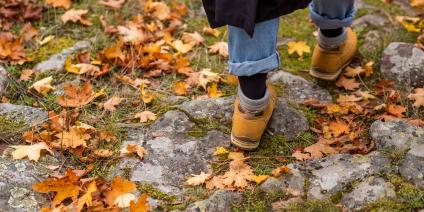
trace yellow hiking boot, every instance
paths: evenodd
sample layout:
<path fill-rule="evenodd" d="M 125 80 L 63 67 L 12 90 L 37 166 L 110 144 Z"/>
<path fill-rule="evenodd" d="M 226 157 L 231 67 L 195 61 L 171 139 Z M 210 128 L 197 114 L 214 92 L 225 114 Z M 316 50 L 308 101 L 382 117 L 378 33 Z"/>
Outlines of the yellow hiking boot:
<path fill-rule="evenodd" d="M 277 94 L 273 86 L 269 83 L 267 83 L 268 91 L 270 96 L 268 104 L 264 110 L 256 113 L 250 113 L 244 110 L 239 104 L 238 98 L 237 97 L 234 103 L 234 110 L 232 126 L 231 140 L 231 144 L 243 150 L 249 151 L 254 150 L 259 146 L 261 138 L 267 126 L 277 102 Z"/>
<path fill-rule="evenodd" d="M 317 78 L 325 80 L 336 80 L 346 66 L 348 66 L 354 57 L 357 49 L 357 37 L 355 32 L 351 28 L 347 28 L 347 38 L 344 44 L 340 46 L 333 49 L 325 49 L 318 44 L 316 45 L 312 56 L 312 60 L 310 74 L 311 75 Z"/>

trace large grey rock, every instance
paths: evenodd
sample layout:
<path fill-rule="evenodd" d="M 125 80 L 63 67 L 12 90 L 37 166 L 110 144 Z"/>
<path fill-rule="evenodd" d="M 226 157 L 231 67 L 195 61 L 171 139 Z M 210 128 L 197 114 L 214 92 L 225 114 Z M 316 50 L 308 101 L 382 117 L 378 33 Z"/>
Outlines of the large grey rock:
<path fill-rule="evenodd" d="M 325 89 L 299 76 L 283 71 L 278 71 L 270 75 L 269 80 L 273 83 L 282 83 L 284 87 L 283 91 L 287 100 L 293 102 L 298 103 L 302 103 L 306 100 L 313 98 L 315 98 L 323 102 L 331 102 L 332 98 L 329 92 Z"/>
<path fill-rule="evenodd" d="M 297 164 L 288 164 L 290 165 L 286 165 L 291 169 L 291 173 L 289 174 L 284 175 L 278 178 L 272 177 L 269 178 L 259 186 L 259 189 L 263 191 L 269 193 L 284 192 L 294 195 L 292 196 L 297 196 L 304 195 L 305 178 L 304 173 L 301 172 Z"/>
<path fill-rule="evenodd" d="M 27 106 L 19 105 L 15 105 L 7 103 L 0 103 L 0 116 L 4 116 L 8 118 L 17 122 L 21 122 L 23 121 L 25 125 L 29 126 L 33 126 L 42 123 L 48 119 L 48 115 L 46 111 L 42 109 L 38 108 L 35 108 Z"/>
<path fill-rule="evenodd" d="M 90 42 L 86 41 L 80 41 L 76 43 L 75 44 L 75 45 L 60 52 L 60 53 L 52 55 L 48 60 L 39 63 L 34 67 L 34 71 L 39 72 L 51 71 L 51 70 L 55 71 L 57 70 L 58 71 L 63 69 L 65 65 L 66 59 L 68 56 L 76 52 L 86 50 L 90 48 Z"/>
<path fill-rule="evenodd" d="M 410 180 L 417 186 L 421 188 L 422 189 L 424 189 L 424 140 L 420 140 L 412 143 L 409 151 L 408 151 L 406 156 L 399 170 L 401 174 L 405 179 Z"/>
<path fill-rule="evenodd" d="M 353 191 L 343 196 L 341 201 L 343 205 L 352 210 L 360 210 L 364 206 L 369 203 L 385 198 L 395 198 L 396 194 L 394 190 L 394 186 L 390 183 L 385 181 L 383 178 L 375 177 L 370 177 L 362 182 L 358 185 L 357 185 Z"/>
<path fill-rule="evenodd" d="M 391 121 L 387 122 L 377 121 L 371 125 L 370 130 L 370 134 L 376 144 L 377 150 L 404 151 L 409 150 L 412 143 L 417 142 L 424 142 L 424 129 L 406 123 L 402 121 Z"/>
<path fill-rule="evenodd" d="M 183 211 L 190 212 L 211 212 L 215 211 L 224 212 L 228 212 L 232 211 L 232 205 L 237 203 L 241 201 L 242 197 L 241 193 L 234 192 L 222 190 L 217 190 L 219 191 L 215 191 L 213 195 L 211 195 L 208 199 L 196 202 L 188 206 L 186 210 Z"/>
<path fill-rule="evenodd" d="M 129 138 L 123 145 L 134 143 L 142 145 L 149 152 L 141 162 L 138 158 L 127 158 L 118 164 L 115 170 L 111 172 L 112 175 L 119 174 L 124 174 L 125 170 L 129 171 L 131 181 L 150 184 L 166 193 L 179 196 L 182 192 L 182 187 L 187 176 L 191 174 L 200 174 L 201 172 L 210 173 L 211 169 L 209 162 L 213 158 L 213 153 L 218 146 L 229 146 L 229 136 L 217 131 L 210 131 L 203 138 L 198 138 L 187 136 L 186 132 L 191 129 L 194 125 L 183 112 L 175 111 L 170 111 L 166 113 L 150 127 L 143 129 L 133 129 L 129 134 Z"/>
<path fill-rule="evenodd" d="M 383 52 L 381 62 L 381 71 L 384 77 L 391 80 L 395 81 L 400 88 L 409 90 L 413 88 L 420 87 L 424 87 L 424 51 L 416 47 L 413 43 L 408 43 L 394 42 L 389 45 Z"/>
<path fill-rule="evenodd" d="M 354 181 L 361 180 L 373 175 L 391 171 L 388 167 L 390 160 L 378 152 L 374 152 L 367 155 L 336 154 L 325 158 L 309 161 L 305 164 L 305 168 L 310 171 L 311 175 L 309 179 L 310 183 L 308 194 L 308 198 L 317 199 L 324 199 L 329 197 L 344 189 L 348 185 Z"/>
<path fill-rule="evenodd" d="M 6 87 L 6 83 L 8 78 L 7 76 L 7 72 L 4 67 L 0 65 L 0 97 L 4 92 Z"/>
<path fill-rule="evenodd" d="M 308 122 L 304 115 L 299 112 L 288 104 L 285 99 L 279 97 L 278 105 L 269 124 L 269 130 L 276 135 L 284 135 L 288 140 L 292 140 L 308 130 L 309 128 Z M 178 108 L 186 112 L 195 119 L 214 119 L 218 120 L 223 124 L 230 124 L 232 118 L 234 97 L 227 97 L 223 98 L 218 98 L 202 100 L 195 100 L 182 103 Z"/>
<path fill-rule="evenodd" d="M 39 181 L 47 178 L 49 174 L 52 174 L 52 171 L 45 167 L 48 165 L 59 165 L 58 161 L 52 157 L 48 156 L 42 157 L 39 161 L 35 163 L 28 160 L 12 160 L 9 154 L 5 154 L 0 157 L 0 205 L 1 203 L 0 211 L 14 211 L 18 212 L 25 211 L 38 211 L 43 206 L 48 206 L 50 202 L 47 195 L 38 193 L 32 190 L 32 185 Z"/>

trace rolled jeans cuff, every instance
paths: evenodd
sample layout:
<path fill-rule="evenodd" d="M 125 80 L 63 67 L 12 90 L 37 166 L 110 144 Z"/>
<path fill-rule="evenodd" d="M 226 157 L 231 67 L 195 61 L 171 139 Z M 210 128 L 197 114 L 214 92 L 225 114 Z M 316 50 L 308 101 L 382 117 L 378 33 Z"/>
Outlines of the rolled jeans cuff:
<path fill-rule="evenodd" d="M 234 75 L 239 76 L 251 76 L 255 74 L 262 73 L 267 73 L 274 70 L 279 68 L 280 66 L 280 59 L 278 54 L 277 52 L 272 55 L 266 58 L 256 61 L 247 61 L 239 63 L 232 62 L 228 62 L 229 66 L 229 72 Z"/>
<path fill-rule="evenodd" d="M 313 2 L 309 5 L 310 9 L 310 15 L 313 22 L 315 23 L 318 28 L 323 29 L 335 29 L 345 27 L 350 27 L 353 23 L 356 11 L 354 7 L 344 18 L 336 18 L 332 19 L 327 17 L 328 16 L 323 16 L 318 13 L 314 10 L 315 6 L 314 6 Z"/>

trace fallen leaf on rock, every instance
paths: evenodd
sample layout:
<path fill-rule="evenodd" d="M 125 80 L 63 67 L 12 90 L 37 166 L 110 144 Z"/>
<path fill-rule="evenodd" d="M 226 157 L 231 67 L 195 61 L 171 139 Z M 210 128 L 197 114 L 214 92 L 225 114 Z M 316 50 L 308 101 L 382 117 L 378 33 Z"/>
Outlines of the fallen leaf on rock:
<path fill-rule="evenodd" d="M 349 79 L 343 76 L 342 75 L 336 83 L 337 88 L 338 87 L 342 87 L 347 90 L 351 90 L 350 91 L 357 89 L 358 87 L 359 89 L 360 83 L 356 82 L 355 78 Z"/>
<path fill-rule="evenodd" d="M 52 143 L 53 146 L 57 148 L 66 148 L 64 149 L 71 148 L 76 148 L 80 146 L 85 147 L 87 147 L 87 140 L 91 138 L 90 134 L 87 134 L 85 129 L 73 127 L 69 127 L 69 131 L 62 131 L 62 132 L 55 135 L 55 137 L 59 140 L 54 143 Z"/>
<path fill-rule="evenodd" d="M 188 93 L 188 89 L 187 91 L 188 85 L 183 81 L 177 81 L 176 83 L 175 81 L 172 87 L 172 91 L 176 94 L 180 96 L 186 96 Z"/>
<path fill-rule="evenodd" d="M 226 58 L 227 56 L 228 58 L 228 44 L 227 42 L 219 41 L 221 42 L 217 42 L 210 46 L 209 47 L 209 51 L 214 54 L 218 54 Z"/>
<path fill-rule="evenodd" d="M 203 33 L 217 37 L 219 37 L 219 36 L 221 33 L 219 30 L 210 28 L 211 27 L 204 27 L 203 29 Z"/>
<path fill-rule="evenodd" d="M 45 0 L 45 4 L 48 5 L 50 5 L 55 8 L 61 7 L 68 10 L 69 9 L 70 9 L 72 5 L 72 1 L 70 0 Z"/>
<path fill-rule="evenodd" d="M 124 99 L 117 96 L 112 96 L 112 97 L 102 104 L 101 104 L 103 108 L 104 109 L 108 111 L 113 112 L 117 109 L 116 108 L 115 106 L 119 105 Z"/>
<path fill-rule="evenodd" d="M 415 101 L 413 105 L 413 106 L 418 108 L 422 106 L 424 106 L 424 88 L 416 88 L 415 90 L 414 88 L 414 93 L 412 93 L 407 97 L 411 100 L 413 100 Z"/>
<path fill-rule="evenodd" d="M 128 144 L 125 148 L 121 149 L 120 152 L 122 154 L 129 154 L 136 153 L 140 158 L 141 160 L 147 153 L 147 152 L 144 147 L 139 146 L 141 145 L 133 144 Z"/>
<path fill-rule="evenodd" d="M 214 155 L 222 155 L 227 154 L 230 152 L 224 147 L 216 147 L 216 149 L 214 153 Z"/>
<path fill-rule="evenodd" d="M 100 3 L 98 4 L 109 7 L 116 9 L 118 9 L 122 8 L 122 7 L 125 2 L 125 0 L 101 0 L 97 2 Z"/>
<path fill-rule="evenodd" d="M 9 146 L 15 149 L 11 154 L 12 154 L 13 159 L 21 159 L 26 157 L 30 160 L 37 161 L 40 157 L 41 151 L 44 150 L 51 154 L 52 155 L 54 155 L 53 151 L 51 151 L 50 147 L 45 143 L 44 142 L 40 142 L 32 145 L 15 145 Z"/>
<path fill-rule="evenodd" d="M 88 10 L 84 10 L 80 9 L 78 10 L 72 9 L 67 11 L 61 16 L 61 19 L 64 24 L 65 23 L 70 22 L 68 21 L 75 23 L 79 22 L 84 25 L 87 26 L 91 26 L 92 24 L 92 22 L 88 20 L 85 16 L 88 14 Z"/>
<path fill-rule="evenodd" d="M 105 193 L 106 201 L 109 206 L 112 207 L 114 206 L 116 202 L 115 202 L 118 197 L 122 198 L 122 194 L 123 195 L 130 193 L 130 194 L 136 191 L 136 187 L 135 183 L 132 182 L 121 178 L 122 177 L 117 176 L 113 179 L 111 189 Z M 129 204 L 130 200 L 128 203 Z"/>
<path fill-rule="evenodd" d="M 298 150 L 296 151 L 291 155 L 294 157 L 298 160 L 301 161 L 308 160 L 311 156 L 307 153 L 302 153 L 302 152 Z"/>
<path fill-rule="evenodd" d="M 262 175 L 256 176 L 258 175 L 254 175 L 250 177 L 250 180 L 256 183 L 256 184 L 260 184 L 266 181 L 269 177 L 268 175 Z"/>
<path fill-rule="evenodd" d="M 305 148 L 304 151 L 309 153 L 311 154 L 311 158 L 321 158 L 325 155 L 336 154 L 337 152 L 334 148 L 326 144 L 320 143 L 316 143 L 312 145 Z"/>
<path fill-rule="evenodd" d="M 311 52 L 311 48 L 307 45 L 307 43 L 303 41 L 298 42 L 290 41 L 292 42 L 288 42 L 288 51 L 289 55 L 296 53 L 299 57 L 303 57 L 304 53 L 309 53 Z"/>
<path fill-rule="evenodd" d="M 157 119 L 157 118 L 156 114 L 150 111 L 142 111 L 144 112 L 140 112 L 136 114 L 135 114 L 134 118 L 140 120 L 140 123 L 144 123 L 148 121 L 153 121 Z"/>
<path fill-rule="evenodd" d="M 55 89 L 51 84 L 51 83 L 53 80 L 54 79 L 50 76 L 51 77 L 47 77 L 36 82 L 28 88 L 31 89 L 33 89 L 44 96 L 46 96 L 48 93 L 49 92 Z"/>
<path fill-rule="evenodd" d="M 218 90 L 218 84 L 216 83 L 212 83 L 212 85 L 207 89 L 208 93 L 208 97 L 212 98 L 216 98 L 221 97 L 224 95 L 221 91 Z"/>
<path fill-rule="evenodd" d="M 101 94 L 93 92 L 91 83 L 87 81 L 79 91 L 77 86 L 69 83 L 66 84 L 64 89 L 66 94 L 62 96 L 58 96 L 56 100 L 58 104 L 59 104 L 64 107 L 77 107 L 84 106 L 88 104 Z"/>
<path fill-rule="evenodd" d="M 148 198 L 147 193 L 143 193 L 138 200 L 136 204 L 134 201 L 131 201 L 130 204 L 130 212 L 148 212 L 150 207 L 148 203 L 147 198 Z"/>
<path fill-rule="evenodd" d="M 285 166 L 281 166 L 275 169 L 271 172 L 274 177 L 279 177 L 283 174 L 289 174 L 291 173 L 291 169 L 289 167 Z"/>
<path fill-rule="evenodd" d="M 34 71 L 31 69 L 26 69 L 22 70 L 20 77 L 19 81 L 20 80 L 21 81 L 26 81 L 30 80 L 32 75 L 33 75 Z"/>
<path fill-rule="evenodd" d="M 78 185 L 79 177 L 75 175 L 72 170 L 68 169 L 66 176 L 59 179 L 48 179 L 37 183 L 32 186 L 33 190 L 40 193 L 56 192 L 53 199 L 52 204 L 54 208 L 67 198 L 71 198 L 73 201 L 77 200 L 80 191 L 80 187 Z"/>
<path fill-rule="evenodd" d="M 202 172 L 198 175 L 192 175 L 193 177 L 188 178 L 185 183 L 187 185 L 192 186 L 196 186 L 204 184 L 206 181 L 206 180 L 210 179 L 211 175 L 212 174 L 207 174 L 203 172 Z"/>

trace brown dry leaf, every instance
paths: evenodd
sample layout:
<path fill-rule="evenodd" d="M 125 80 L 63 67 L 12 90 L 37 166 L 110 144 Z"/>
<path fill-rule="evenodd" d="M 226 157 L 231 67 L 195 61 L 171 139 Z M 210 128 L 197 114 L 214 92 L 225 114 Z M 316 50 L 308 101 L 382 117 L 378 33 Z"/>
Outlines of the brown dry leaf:
<path fill-rule="evenodd" d="M 406 108 L 400 105 L 388 104 L 386 108 L 386 112 L 399 118 L 402 118 L 406 116 L 402 113 L 405 113 L 406 112 Z"/>
<path fill-rule="evenodd" d="M 81 64 L 76 64 L 75 66 L 79 71 L 78 75 L 79 74 L 84 74 L 86 73 L 92 76 L 95 76 L 101 72 L 100 68 L 97 66 L 91 64 L 79 63 Z"/>
<path fill-rule="evenodd" d="M 120 152 L 122 154 L 129 154 L 136 153 L 140 158 L 141 160 L 147 153 L 147 152 L 144 147 L 142 147 L 136 144 L 128 144 L 125 148 L 121 149 Z"/>
<path fill-rule="evenodd" d="M 219 41 L 221 42 L 217 42 L 210 46 L 209 45 L 209 50 L 211 53 L 218 54 L 224 57 L 228 57 L 228 44 L 227 42 Z"/>
<path fill-rule="evenodd" d="M 303 57 L 304 53 L 309 53 L 311 52 L 311 48 L 308 46 L 306 42 L 302 41 L 298 42 L 291 41 L 287 43 L 288 47 L 288 51 L 289 55 L 296 53 L 299 57 Z"/>
<path fill-rule="evenodd" d="M 204 39 L 198 32 L 190 33 L 184 32 L 181 39 L 185 42 L 183 43 L 191 44 L 193 46 L 200 45 L 198 44 L 204 43 L 205 40 Z"/>
<path fill-rule="evenodd" d="M 85 16 L 88 14 L 88 10 L 84 10 L 80 9 L 80 10 L 71 9 L 71 10 L 66 11 L 61 17 L 62 22 L 65 23 L 70 22 L 68 21 L 75 23 L 79 22 L 84 25 L 87 26 L 91 26 L 92 24 L 92 22 L 88 20 Z"/>
<path fill-rule="evenodd" d="M 107 204 L 112 208 L 115 204 L 116 199 L 123 196 L 123 195 L 132 193 L 136 191 L 136 184 L 130 181 L 121 178 L 121 177 L 118 176 L 113 179 L 111 189 L 105 193 L 105 196 Z"/>
<path fill-rule="evenodd" d="M 117 27 L 118 32 L 122 37 L 124 42 L 126 42 L 134 44 L 138 44 L 143 41 L 144 41 L 145 37 L 145 36 L 144 32 L 139 29 L 138 29 L 136 25 L 129 25 L 128 27 L 120 26 Z"/>
<path fill-rule="evenodd" d="M 20 36 L 24 38 L 25 41 L 29 41 L 33 38 L 38 34 L 38 30 L 37 29 L 33 27 L 31 23 L 27 23 L 21 28 L 20 32 Z"/>
<path fill-rule="evenodd" d="M 330 122 L 329 127 L 329 129 L 334 137 L 338 137 L 342 135 L 343 134 L 349 134 L 350 130 L 350 128 L 348 124 L 342 120 L 340 119 L 335 120 L 337 121 Z"/>
<path fill-rule="evenodd" d="M 359 66 L 354 68 L 353 68 L 349 66 L 345 70 L 344 75 L 348 77 L 355 77 L 360 75 L 364 73 L 365 73 L 365 69 Z"/>
<path fill-rule="evenodd" d="M 211 27 L 204 27 L 203 29 L 203 33 L 217 37 L 219 37 L 219 36 L 221 33 L 219 30 L 210 28 Z"/>
<path fill-rule="evenodd" d="M 223 183 L 226 187 L 231 188 L 233 187 L 237 189 L 244 189 L 248 186 L 248 182 L 254 174 L 252 169 L 249 165 L 245 164 L 243 160 L 233 160 L 235 161 L 231 161 L 229 165 L 230 167 L 229 171 L 226 172 L 222 177 Z"/>
<path fill-rule="evenodd" d="M 364 67 L 365 71 L 365 77 L 370 77 L 373 73 L 373 71 L 374 61 L 369 61 L 371 62 L 366 63 Z"/>
<path fill-rule="evenodd" d="M 298 150 L 296 151 L 291 155 L 294 157 L 298 160 L 301 161 L 308 160 L 311 156 L 307 153 L 302 153 L 302 152 Z"/>
<path fill-rule="evenodd" d="M 54 154 L 50 149 L 50 148 L 46 143 L 42 142 L 31 145 L 15 145 L 9 146 L 15 149 L 11 154 L 12 154 L 13 159 L 21 159 L 27 157 L 28 157 L 29 160 L 38 161 L 38 160 L 40 157 L 41 150 L 45 150 L 52 155 L 54 155 Z"/>
<path fill-rule="evenodd" d="M 59 104 L 64 107 L 77 107 L 84 106 L 88 104 L 101 94 L 97 94 L 93 91 L 91 83 L 87 81 L 80 90 L 78 90 L 77 85 L 75 85 L 68 83 L 66 84 L 64 89 L 66 94 L 62 96 L 58 96 L 56 100 L 58 104 Z"/>
<path fill-rule="evenodd" d="M 338 103 L 349 102 L 356 102 L 362 100 L 362 97 L 358 97 L 354 95 L 339 95 L 339 98 L 337 100 Z"/>
<path fill-rule="evenodd" d="M 96 192 L 97 190 L 97 188 L 96 181 L 91 181 L 87 187 L 86 192 L 86 193 L 79 198 L 78 197 L 77 203 L 77 207 L 78 211 L 83 211 L 81 210 L 85 207 L 83 206 L 86 205 L 88 209 L 88 207 L 92 206 L 92 193 Z"/>
<path fill-rule="evenodd" d="M 150 111 L 142 111 L 144 112 L 140 112 L 134 115 L 134 119 L 139 119 L 140 121 L 140 123 L 144 123 L 148 121 L 153 121 L 157 119 L 157 118 L 156 114 Z"/>
<path fill-rule="evenodd" d="M 51 91 L 55 89 L 51 84 L 51 83 L 53 79 L 50 75 L 50 77 L 47 77 L 36 82 L 28 88 L 31 89 L 33 89 L 44 96 L 45 96 Z"/>
<path fill-rule="evenodd" d="M 204 184 L 206 181 L 206 180 L 210 179 L 211 175 L 212 174 L 207 174 L 203 172 L 202 172 L 198 175 L 194 175 L 186 180 L 185 184 L 191 186 L 196 186 Z"/>
<path fill-rule="evenodd" d="M 351 90 L 351 91 L 356 89 L 359 88 L 360 84 L 361 83 L 356 82 L 355 78 L 349 79 L 343 76 L 342 75 L 336 83 L 337 88 L 338 87 L 342 87 L 347 90 Z"/>
<path fill-rule="evenodd" d="M 415 101 L 413 105 L 413 106 L 418 108 L 422 106 L 424 106 L 424 88 L 416 88 L 415 90 L 414 88 L 414 93 L 412 93 L 407 97 L 411 100 L 413 100 Z"/>
<path fill-rule="evenodd" d="M 54 198 L 52 202 L 52 206 L 55 207 L 61 203 L 64 199 L 70 198 L 74 201 L 76 200 L 79 194 L 80 189 L 78 185 L 79 177 L 75 175 L 75 174 L 72 170 L 68 169 L 66 176 L 59 179 L 48 179 L 44 181 L 36 183 L 32 187 L 36 192 L 43 193 L 56 192 Z"/>
<path fill-rule="evenodd" d="M 72 1 L 70 0 L 45 0 L 45 4 L 48 5 L 50 5 L 55 8 L 61 7 L 67 10 L 71 8 L 72 4 Z"/>
<path fill-rule="evenodd" d="M 66 148 L 64 149 L 71 148 L 76 148 L 80 146 L 85 147 L 87 147 L 87 140 L 91 138 L 90 134 L 87 134 L 85 129 L 73 127 L 69 127 L 69 131 L 62 131 L 62 132 L 55 135 L 55 137 L 59 140 L 54 143 L 52 143 L 53 146 L 59 148 Z"/>
<path fill-rule="evenodd" d="M 291 169 L 289 167 L 285 166 L 281 166 L 275 169 L 271 172 L 274 177 L 279 177 L 283 174 L 289 174 L 291 173 Z"/>
<path fill-rule="evenodd" d="M 169 18 L 170 16 L 171 11 L 169 7 L 163 2 L 153 2 L 150 0 L 148 0 L 144 5 L 144 11 L 147 13 L 149 13 L 154 17 L 160 20 L 164 20 Z"/>
<path fill-rule="evenodd" d="M 32 75 L 33 75 L 34 71 L 31 69 L 24 69 L 21 73 L 19 81 L 26 81 L 30 80 Z"/>
<path fill-rule="evenodd" d="M 320 143 L 319 142 L 305 148 L 304 151 L 309 153 L 311 154 L 311 158 L 320 158 L 324 156 L 324 155 L 335 154 L 337 153 L 336 149 L 326 144 Z"/>
<path fill-rule="evenodd" d="M 116 108 L 115 106 L 119 105 L 124 99 L 117 96 L 112 96 L 111 98 L 102 104 L 101 104 L 103 108 L 104 109 L 108 111 L 113 112 L 117 109 Z"/>
<path fill-rule="evenodd" d="M 217 176 L 216 176 L 206 182 L 206 188 L 210 190 L 215 189 L 224 189 L 225 187 L 224 183 L 223 182 L 223 176 L 221 175 Z"/>
<path fill-rule="evenodd" d="M 111 150 L 105 149 L 97 149 L 93 152 L 96 156 L 103 157 L 109 157 L 113 155 L 113 152 Z"/>
<path fill-rule="evenodd" d="M 122 8 L 122 7 L 125 2 L 125 0 L 101 0 L 97 2 L 99 3 L 98 4 L 108 7 L 115 8 L 113 9 L 118 9 Z"/>
<path fill-rule="evenodd" d="M 148 212 L 150 208 L 150 207 L 147 200 L 147 193 L 143 193 L 138 200 L 136 204 L 134 201 L 131 201 L 130 204 L 130 212 Z"/>
<path fill-rule="evenodd" d="M 177 81 L 176 83 L 175 81 L 172 87 L 172 91 L 176 94 L 180 96 L 186 96 L 188 93 L 188 89 L 187 91 L 188 85 L 185 83 L 187 82 L 181 81 Z"/>
<path fill-rule="evenodd" d="M 259 185 L 260 184 L 261 184 L 266 181 L 269 177 L 268 175 L 262 175 L 256 176 L 258 175 L 254 175 L 250 177 L 250 180 L 254 182 Z"/>

